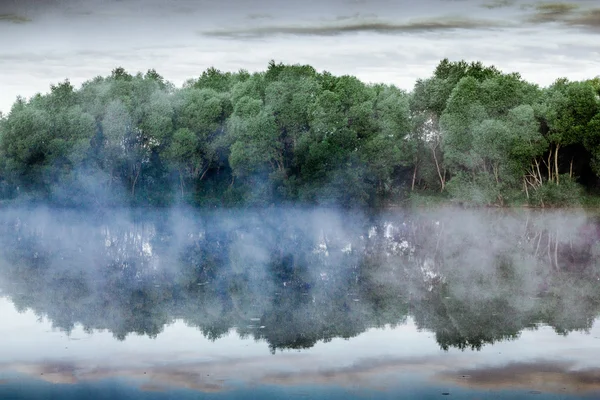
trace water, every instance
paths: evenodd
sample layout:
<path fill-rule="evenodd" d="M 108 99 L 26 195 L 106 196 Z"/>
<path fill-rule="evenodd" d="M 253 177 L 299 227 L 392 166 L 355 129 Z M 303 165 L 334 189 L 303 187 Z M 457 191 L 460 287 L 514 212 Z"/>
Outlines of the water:
<path fill-rule="evenodd" d="M 411 212 L 394 210 L 374 215 L 332 210 L 271 209 L 229 212 L 198 212 L 183 210 L 84 212 L 31 209 L 0 212 L 0 398 L 137 398 L 141 399 L 194 398 L 254 398 L 351 399 L 356 398 L 567 399 L 600 397 L 600 290 L 600 225 L 596 216 L 578 211 L 517 211 L 440 209 Z"/>

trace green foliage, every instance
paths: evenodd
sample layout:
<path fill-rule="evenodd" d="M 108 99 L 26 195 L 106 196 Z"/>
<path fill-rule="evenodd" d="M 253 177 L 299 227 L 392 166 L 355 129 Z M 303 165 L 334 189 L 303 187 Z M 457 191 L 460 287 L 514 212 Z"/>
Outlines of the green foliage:
<path fill-rule="evenodd" d="M 600 110 L 590 121 L 588 124 L 587 134 L 584 139 L 585 147 L 590 151 L 592 156 L 592 160 L 591 165 L 596 175 L 600 177 Z"/>
<path fill-rule="evenodd" d="M 478 173 L 474 176 L 468 175 L 462 172 L 458 172 L 447 184 L 447 190 L 451 198 L 455 201 L 470 205 L 483 206 L 493 205 L 497 202 L 501 192 L 499 186 L 489 174 L 482 173 Z"/>
<path fill-rule="evenodd" d="M 316 70 L 311 65 L 301 65 L 297 64 L 293 65 L 286 65 L 282 63 L 277 63 L 273 60 L 271 60 L 268 65 L 265 75 L 265 79 L 270 82 L 274 81 L 290 79 L 295 80 L 299 80 L 303 78 L 313 78 L 317 76 Z"/>
<path fill-rule="evenodd" d="M 231 88 L 239 79 L 239 75 L 237 76 L 228 72 L 223 72 L 213 67 L 210 67 L 194 82 L 193 87 L 200 89 L 210 89 L 219 92 L 229 92 Z"/>
<path fill-rule="evenodd" d="M 212 67 L 178 89 L 154 70 L 132 75 L 119 66 L 108 77 L 96 77 L 76 88 L 67 80 L 50 86 L 50 91 L 27 100 L 18 97 L 9 114 L 0 116 L 0 195 L 7 198 L 42 200 L 67 205 L 82 204 L 119 205 L 125 202 L 138 205 L 166 205 L 178 200 L 204 206 L 305 202 L 348 206 L 374 206 L 418 198 L 418 193 L 479 205 L 507 205 L 528 202 L 532 205 L 575 204 L 582 184 L 592 191 L 600 185 L 600 92 L 597 78 L 577 83 L 562 79 L 543 89 L 522 80 L 517 73 L 505 73 L 477 62 L 441 60 L 431 77 L 419 80 L 410 94 L 392 85 L 367 84 L 352 76 L 335 76 L 328 72 L 318 72 L 311 66 L 270 62 L 265 72 L 224 72 Z"/>
<path fill-rule="evenodd" d="M 436 208 L 445 204 L 448 200 L 448 196 L 441 195 L 437 192 L 432 193 L 422 192 L 410 192 L 407 199 L 406 204 L 412 207 L 419 207 L 417 208 L 425 207 L 425 208 L 429 207 Z"/>
<path fill-rule="evenodd" d="M 588 125 L 600 109 L 600 105 L 598 101 L 597 94 L 592 84 L 585 82 L 569 82 L 565 80 L 558 80 L 548 89 L 546 102 L 547 108 L 545 116 L 550 129 L 549 138 L 554 142 L 565 145 L 581 142 L 587 135 Z"/>
<path fill-rule="evenodd" d="M 312 77 L 308 77 L 294 78 L 294 76 L 280 74 L 279 79 L 270 83 L 266 90 L 265 99 L 265 106 L 270 108 L 275 116 L 280 133 L 284 138 L 288 146 L 293 146 L 300 135 L 308 131 L 310 122 L 310 107 L 313 102 L 315 97 L 319 94 L 319 87 L 317 81 Z"/>
<path fill-rule="evenodd" d="M 269 163 L 272 169 L 282 168 L 281 151 L 281 146 L 278 140 L 278 131 L 274 116 L 266 110 L 261 110 L 261 101 L 248 98 L 243 98 L 236 106 L 234 114 L 228 121 L 228 132 L 234 138 L 230 149 L 229 162 L 236 176 L 242 177 L 266 169 Z"/>
<path fill-rule="evenodd" d="M 560 184 L 549 182 L 545 184 L 533 194 L 533 204 L 542 205 L 547 205 L 563 207 L 578 207 L 582 205 L 582 200 L 584 197 L 584 192 L 583 187 L 576 182 L 567 175 L 563 175 L 561 178 Z"/>
<path fill-rule="evenodd" d="M 539 131 L 539 124 L 535 117 L 534 108 L 529 105 L 521 105 L 514 108 L 509 111 L 506 119 L 507 126 L 510 131 L 512 141 L 510 151 L 510 157 L 516 164 L 517 168 L 521 171 L 529 165 L 532 159 L 543 155 L 548 147 L 548 143 Z"/>

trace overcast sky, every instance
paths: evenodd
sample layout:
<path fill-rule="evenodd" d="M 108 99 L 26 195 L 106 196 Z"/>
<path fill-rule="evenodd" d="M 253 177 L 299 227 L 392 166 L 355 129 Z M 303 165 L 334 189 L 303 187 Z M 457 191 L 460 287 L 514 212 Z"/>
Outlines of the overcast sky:
<path fill-rule="evenodd" d="M 455 60 L 479 60 L 508 72 L 519 71 L 526 79 L 546 86 L 558 77 L 582 79 L 600 75 L 600 1 L 584 0 L 556 3 L 515 0 L 287 0 L 199 0 L 0 0 L 0 111 L 8 112 L 17 95 L 28 97 L 49 90 L 49 85 L 68 78 L 77 85 L 98 75 L 107 75 L 118 65 L 132 73 L 153 68 L 177 85 L 211 67 L 233 72 L 242 68 L 252 71 L 264 70 L 270 59 L 287 63 L 309 63 L 319 71 L 327 70 L 335 74 L 352 74 L 366 81 L 392 83 L 410 91 L 416 79 L 428 77 L 437 63 L 445 57 Z"/>

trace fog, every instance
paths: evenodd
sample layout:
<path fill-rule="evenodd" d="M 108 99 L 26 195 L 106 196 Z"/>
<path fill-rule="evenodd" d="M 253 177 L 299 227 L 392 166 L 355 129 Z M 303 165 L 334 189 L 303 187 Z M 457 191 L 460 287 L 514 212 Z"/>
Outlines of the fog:
<path fill-rule="evenodd" d="M 559 334 L 589 330 L 600 311 L 599 269 L 600 231 L 597 217 L 580 211 L 547 211 L 443 208 L 408 211 L 394 210 L 373 214 L 328 209 L 272 208 L 251 211 L 233 210 L 205 211 L 183 208 L 165 210 L 123 209 L 96 213 L 38 207 L 3 210 L 0 214 L 0 293 L 10 299 L 20 311 L 30 310 L 50 321 L 54 327 L 69 333 L 79 324 L 89 333 L 106 329 L 121 341 L 134 333 L 155 338 L 177 320 L 201 331 L 204 336 L 214 341 L 232 332 L 266 342 L 271 352 L 312 347 L 318 342 L 357 336 L 368 329 L 402 325 L 411 317 L 418 328 L 433 332 L 440 348 L 479 349 L 495 342 L 517 338 L 523 331 L 549 324 Z"/>

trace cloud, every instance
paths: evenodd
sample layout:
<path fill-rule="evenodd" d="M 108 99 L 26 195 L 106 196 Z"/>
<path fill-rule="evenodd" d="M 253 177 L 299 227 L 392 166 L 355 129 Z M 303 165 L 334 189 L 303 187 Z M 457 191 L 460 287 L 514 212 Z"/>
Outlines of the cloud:
<path fill-rule="evenodd" d="M 434 355 L 417 357 L 395 357 L 380 359 L 362 359 L 345 366 L 323 365 L 312 357 L 285 357 L 279 360 L 261 356 L 244 359 L 228 358 L 206 362 L 184 361 L 168 363 L 139 361 L 132 365 L 123 360 L 123 364 L 90 365 L 89 361 L 74 363 L 62 361 L 45 361 L 41 363 L 0 365 L 0 369 L 24 373 L 48 382 L 72 384 L 122 377 L 139 381 L 140 389 L 147 391 L 164 391 L 176 388 L 183 388 L 207 392 L 227 391 L 233 388 L 228 381 L 232 376 L 243 377 L 242 382 L 281 386 L 330 385 L 349 388 L 359 384 L 364 388 L 381 389 L 392 387 L 399 374 L 416 373 L 423 379 L 437 382 L 444 381 L 455 385 L 473 389 L 494 390 L 505 390 L 518 389 L 566 393 L 600 392 L 600 368 L 581 368 L 572 363 L 543 360 L 531 362 L 516 362 L 498 366 L 470 368 L 473 362 L 471 358 L 463 359 L 446 355 L 443 360 Z M 298 367 L 291 371 L 281 367 L 291 362 Z M 318 369 L 313 365 L 321 365 Z"/>
<path fill-rule="evenodd" d="M 351 387 L 358 383 L 364 387 L 374 387 L 375 377 L 390 373 L 395 376 L 399 373 L 413 372 L 427 374 L 436 370 L 449 368 L 435 356 L 416 357 L 375 359 L 367 359 L 359 360 L 355 363 L 341 367 L 313 369 L 290 372 L 282 372 L 267 374 L 260 381 L 265 384 L 273 384 L 281 386 L 294 386 L 311 384 L 330 385 L 337 385 L 343 387 Z"/>
<path fill-rule="evenodd" d="M 340 15 L 336 17 L 335 18 L 336 21 L 354 20 L 362 18 L 370 18 L 375 19 L 379 17 L 376 14 L 372 13 L 366 14 L 356 13 L 352 15 Z"/>
<path fill-rule="evenodd" d="M 493 1 L 485 3 L 481 5 L 484 8 L 491 9 L 495 9 L 508 7 L 513 6 L 516 2 L 516 0 L 493 0 Z"/>
<path fill-rule="evenodd" d="M 596 31 L 600 30 L 600 8 L 590 9 L 580 9 L 579 4 L 569 3 L 540 3 L 534 6 L 535 11 L 533 15 L 529 16 L 528 22 L 539 23 L 543 23 L 556 22 L 568 27 L 590 29 Z"/>
<path fill-rule="evenodd" d="M 0 23 L 2 22 L 6 22 L 18 24 L 22 24 L 24 23 L 31 22 L 31 19 L 28 18 L 21 15 L 15 14 L 0 14 Z"/>
<path fill-rule="evenodd" d="M 462 386 L 481 389 L 510 389 L 521 388 L 529 390 L 533 389 L 548 392 L 574 393 L 587 392 L 600 392 L 600 368 L 586 369 L 575 369 L 572 364 L 564 362 L 537 361 L 539 362 L 515 363 L 485 368 L 479 367 L 475 369 L 464 369 L 451 373 L 440 374 L 441 378 Z"/>
<path fill-rule="evenodd" d="M 271 14 L 265 13 L 253 13 L 247 15 L 247 19 L 251 20 L 268 19 L 273 19 L 273 17 Z"/>
<path fill-rule="evenodd" d="M 338 367 L 330 366 L 313 367 L 322 363 L 309 356 L 285 355 L 275 359 L 271 357 L 229 358 L 206 361 L 174 361 L 166 364 L 158 360 L 139 360 L 132 364 L 124 360 L 122 364 L 83 361 L 44 360 L 38 363 L 13 363 L 0 364 L 0 370 L 18 372 L 51 383 L 74 384 L 123 377 L 139 382 L 139 389 L 146 391 L 164 391 L 183 388 L 205 392 L 220 392 L 232 389 L 230 377 L 241 377 L 239 380 L 248 384 L 259 383 L 268 385 L 289 386 L 323 384 L 350 388 L 358 383 L 364 388 L 379 389 L 393 386 L 398 373 L 413 372 L 427 376 L 436 371 L 446 370 L 450 367 L 435 356 L 407 357 L 380 359 L 361 359 L 350 365 Z M 295 371 L 282 372 L 282 365 L 296 365 Z M 386 375 L 389 379 L 381 379 Z"/>
<path fill-rule="evenodd" d="M 394 34 L 459 30 L 482 29 L 504 26 L 497 21 L 483 20 L 477 20 L 466 18 L 441 18 L 439 19 L 431 19 L 415 20 L 402 23 L 394 23 L 377 20 L 345 20 L 341 23 L 328 23 L 319 25 L 289 26 L 265 26 L 242 29 L 218 30 L 199 32 L 205 36 L 227 38 L 254 37 L 261 37 L 275 35 L 320 36 L 330 36 L 351 33 L 367 32 L 371 33 Z"/>
<path fill-rule="evenodd" d="M 577 26 L 594 29 L 595 30 L 600 30 L 600 9 L 592 9 L 574 18 L 567 21 L 568 25 Z"/>
<path fill-rule="evenodd" d="M 535 6 L 535 14 L 528 19 L 532 22 L 540 23 L 549 22 L 561 22 L 573 14 L 573 12 L 579 8 L 578 4 L 568 3 L 540 3 Z"/>

